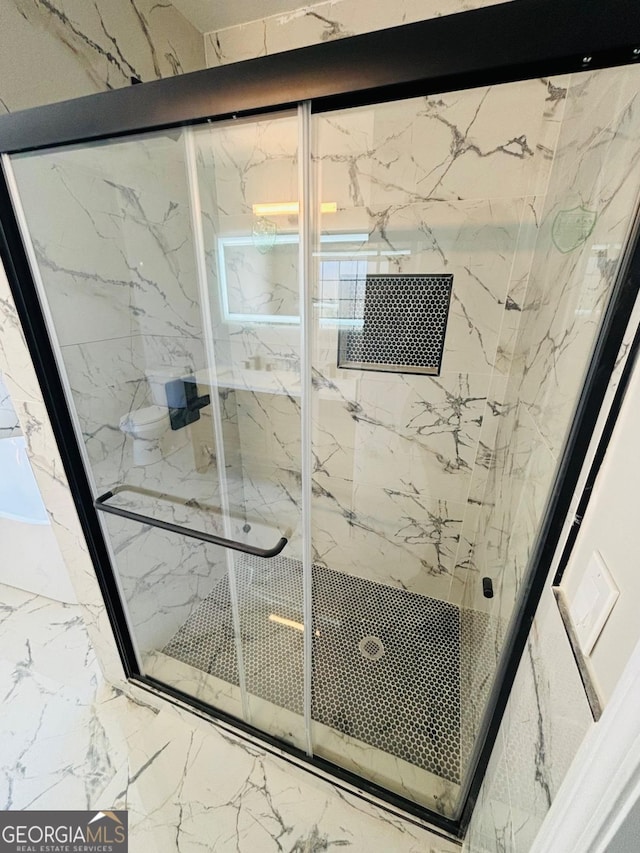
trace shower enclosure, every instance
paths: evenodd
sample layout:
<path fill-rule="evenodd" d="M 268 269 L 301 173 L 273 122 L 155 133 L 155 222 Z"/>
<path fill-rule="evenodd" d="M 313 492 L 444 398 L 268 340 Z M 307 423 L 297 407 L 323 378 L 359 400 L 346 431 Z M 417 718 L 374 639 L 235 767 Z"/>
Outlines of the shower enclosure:
<path fill-rule="evenodd" d="M 131 677 L 205 709 L 359 787 L 449 828 L 458 826 L 479 776 L 536 596 L 560 496 L 571 488 L 572 442 L 598 412 L 592 374 L 613 367 L 601 353 L 619 338 L 628 314 L 625 271 L 636 237 L 634 226 L 640 182 L 640 73 L 629 47 L 612 48 L 597 19 L 582 23 L 605 57 L 559 58 L 542 68 L 485 71 L 478 86 L 467 74 L 438 87 L 428 66 L 408 82 L 399 72 L 432 33 L 473 31 L 545 3 L 462 14 L 393 31 L 403 45 L 390 71 L 365 63 L 374 84 L 296 81 L 296 69 L 350 56 L 350 40 L 284 56 L 294 94 L 237 93 L 231 83 L 245 65 L 214 70 L 132 89 L 62 106 L 55 116 L 50 107 L 0 120 L 4 178 L 13 209 L 4 213 L 4 232 L 13 260 L 23 252 L 31 269 L 12 284 L 45 319 L 50 375 L 65 391 L 50 404 L 71 420 L 76 437 L 64 436 L 66 462 L 84 477 L 87 530 L 94 543 L 126 664 Z M 369 56 L 375 33 L 352 47 Z M 252 65 L 269 80 L 273 59 Z M 22 242 L 7 237 L 14 222 Z M 231 86 L 211 96 L 218 80 Z"/>

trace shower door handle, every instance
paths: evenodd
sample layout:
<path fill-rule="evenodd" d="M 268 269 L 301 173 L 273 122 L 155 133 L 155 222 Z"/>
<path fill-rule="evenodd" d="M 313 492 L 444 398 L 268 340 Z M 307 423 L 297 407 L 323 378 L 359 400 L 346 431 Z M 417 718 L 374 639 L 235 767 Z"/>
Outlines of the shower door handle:
<path fill-rule="evenodd" d="M 149 494 L 161 499 L 171 500 L 171 496 L 131 486 L 120 485 L 96 498 L 93 506 L 98 510 L 154 527 L 159 528 L 222 547 L 266 559 L 274 557 L 280 554 L 288 542 L 288 537 L 282 536 L 272 548 L 262 548 L 192 528 L 179 525 L 119 507 L 108 504 L 107 501 L 121 491 L 133 491 L 138 493 Z M 188 506 L 190 502 L 177 498 L 172 501 Z M 196 502 L 197 507 L 202 507 Z"/>

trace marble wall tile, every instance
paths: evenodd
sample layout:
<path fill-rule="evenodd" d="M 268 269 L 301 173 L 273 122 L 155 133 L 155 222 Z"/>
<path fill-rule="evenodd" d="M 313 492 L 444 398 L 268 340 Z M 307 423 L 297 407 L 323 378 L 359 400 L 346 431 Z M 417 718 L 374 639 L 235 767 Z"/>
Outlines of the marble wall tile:
<path fill-rule="evenodd" d="M 4 270 L 0 264 L 0 368 L 2 372 L 3 380 L 13 401 L 20 400 L 42 401 L 42 395 L 17 313 L 14 302 Z"/>
<path fill-rule="evenodd" d="M 492 781 L 481 788 L 473 818 L 463 845 L 463 850 L 472 853 L 514 853 L 514 830 L 508 778 L 506 766 L 504 738 L 500 730 L 487 770 L 487 778 Z"/>
<path fill-rule="evenodd" d="M 205 61 L 201 35 L 169 4 L 154 4 L 148 0 L 84 3 L 73 0 L 34 3 L 10 0 L 0 10 L 0 112 L 17 110 L 130 84 L 130 76 L 152 79 L 202 67 Z M 29 447 L 36 477 L 49 511 L 54 531 L 81 604 L 81 610 L 106 675 L 113 683 L 122 683 L 123 675 L 104 607 L 48 421 L 37 382 L 4 275 L 0 273 L 0 367 L 12 395 Z M 74 193 L 79 187 L 69 179 L 66 194 L 59 194 L 56 216 L 49 217 L 48 226 L 53 243 L 57 245 L 71 231 L 72 248 L 80 243 L 95 257 L 101 258 L 100 241 L 110 233 L 109 213 L 114 213 L 112 206 L 102 215 L 98 210 L 93 237 L 86 227 L 79 237 L 78 224 L 86 214 Z M 109 325 L 121 335 L 116 311 L 104 311 L 96 324 L 95 312 L 83 310 L 76 299 L 74 308 L 81 311 L 84 329 L 93 325 L 95 333 L 88 341 L 102 340 Z M 96 192 L 95 181 L 86 176 L 90 194 Z M 70 800 L 69 795 L 58 800 L 58 807 L 67 806 Z M 34 63 L 48 72 L 33 75 Z M 34 216 L 45 207 L 40 197 Z M 59 258 L 62 265 L 70 260 L 63 252 Z M 66 652 L 59 660 L 69 660 Z M 19 807 L 29 807 L 24 799 Z"/>
<path fill-rule="evenodd" d="M 492 502 L 487 500 L 480 511 L 472 558 L 473 567 L 478 573 L 475 583 L 465 590 L 465 599 L 471 608 L 499 613 L 502 619 L 508 621 L 525 576 L 529 559 L 547 502 L 558 460 L 549 449 L 526 408 L 520 405 L 509 434 L 499 437 L 499 442 L 509 438 L 513 443 L 504 453 L 504 469 L 501 456 L 497 457 L 495 469 L 496 480 L 488 486 L 492 491 Z M 493 579 L 496 598 L 490 601 L 483 599 L 479 576 L 485 575 Z"/>
<path fill-rule="evenodd" d="M 478 165 L 470 169 L 463 185 L 448 192 L 420 188 L 419 171 L 409 169 L 401 162 L 409 158 L 414 164 L 417 150 L 432 158 L 422 168 L 430 177 L 436 167 L 451 156 L 451 123 L 446 117 L 446 105 L 439 99 L 430 107 L 434 122 L 445 129 L 448 137 L 437 144 L 429 128 L 423 129 L 424 140 L 417 139 L 425 100 L 416 100 L 339 113 L 317 119 L 315 157 L 323 199 L 337 200 L 341 213 L 323 218 L 323 228 L 359 231 L 369 235 L 360 248 L 366 250 L 367 272 L 446 272 L 454 274 L 453 300 L 443 363 L 444 370 L 492 371 L 523 207 L 521 196 L 525 195 L 530 181 L 521 185 L 507 174 L 498 184 L 495 180 L 495 164 L 487 167 L 487 186 L 473 187 L 478 174 Z M 487 126 L 501 123 L 500 104 L 492 105 L 489 91 L 451 94 L 450 98 L 461 113 L 477 111 L 487 101 Z M 525 99 L 535 119 L 536 128 L 530 133 L 534 147 L 544 108 L 545 87 L 536 81 L 538 87 Z M 413 131 L 404 137 L 398 131 L 400 109 L 404 123 Z M 465 149 L 484 164 L 471 145 Z M 368 260 L 373 249 L 379 252 L 377 260 Z M 368 132 L 361 130 L 360 119 L 372 129 Z M 384 154 L 392 139 L 395 151 Z M 374 198 L 375 190 L 390 197 Z M 452 171 L 443 167 L 443 177 Z M 529 93 L 514 92 L 521 98 Z M 380 162 L 370 165 L 379 154 Z M 464 121 L 464 114 L 455 120 Z"/>
<path fill-rule="evenodd" d="M 611 126 L 620 115 L 624 108 L 637 93 L 636 73 L 633 67 L 627 66 L 573 75 L 569 76 L 570 84 L 567 89 L 566 104 L 561 126 L 561 134 L 556 152 L 556 161 L 565 163 L 571 168 L 575 169 L 576 163 L 572 151 L 574 145 L 582 151 L 589 147 L 589 140 L 595 142 L 600 133 Z"/>
<path fill-rule="evenodd" d="M 125 414 L 144 405 L 148 395 L 148 387 L 144 375 L 136 368 L 132 354 L 133 338 L 120 338 L 66 346 L 62 348 L 62 355 L 83 440 L 90 460 L 95 464 L 111 461 L 114 472 L 112 483 L 119 479 L 117 472 L 125 451 L 126 435 L 119 429 L 120 420 Z"/>
<path fill-rule="evenodd" d="M 446 272 L 454 274 L 453 294 L 443 356 L 443 373 L 439 379 L 336 370 L 337 330 L 331 326 L 331 276 L 335 274 L 334 303 L 339 294 L 340 266 L 330 259 L 318 263 L 316 299 L 321 322 L 314 339 L 315 391 L 334 389 L 335 399 L 314 403 L 314 449 L 315 483 L 335 500 L 333 519 L 328 505 L 322 507 L 321 540 L 316 549 L 325 561 L 351 549 L 345 516 L 353 510 L 349 481 L 353 481 L 353 493 L 368 486 L 380 505 L 392 492 L 430 504 L 430 513 L 439 519 L 441 502 L 456 509 L 446 515 L 456 533 L 441 563 L 424 556 L 429 575 L 437 564 L 449 575 L 451 556 L 463 569 L 442 583 L 414 572 L 416 553 L 401 574 L 403 584 L 411 576 L 424 592 L 440 590 L 460 601 L 472 564 L 471 556 L 501 415 L 505 413 L 506 385 L 517 322 L 505 316 L 517 313 L 515 299 L 524 294 L 536 235 L 535 200 L 522 198 L 540 183 L 539 171 L 547 167 L 549 137 L 556 131 L 561 94 L 552 94 L 550 81 L 529 81 L 525 92 L 509 87 L 455 94 L 326 115 L 316 121 L 315 160 L 322 200 L 338 198 L 339 214 L 323 217 L 323 229 L 366 233 L 368 239 L 352 249 L 353 259 L 364 258 L 364 267 L 353 274 L 396 272 Z M 504 131 L 513 142 L 516 129 L 501 126 L 509 100 L 519 94 L 525 101 L 519 157 L 499 146 L 494 135 Z M 496 163 L 489 162 L 500 155 L 511 158 L 499 184 L 495 183 Z M 403 527 L 395 512 L 393 517 L 394 539 Z M 350 393 L 343 389 L 342 378 L 354 376 Z M 545 125 L 554 122 L 553 133 Z"/>
<path fill-rule="evenodd" d="M 279 538 L 278 533 L 289 539 L 286 551 L 287 556 L 296 559 L 302 559 L 302 532 L 301 517 L 302 507 L 300 470 L 296 468 L 292 470 L 267 464 L 259 465 L 251 463 L 242 467 L 242 508 L 251 523 L 261 523 L 271 529 L 273 541 L 269 542 L 270 547 Z"/>
<path fill-rule="evenodd" d="M 500 557 L 500 564 L 496 563 L 497 552 L 490 555 L 491 562 L 486 569 L 496 580 L 496 597 L 499 603 L 498 612 L 502 620 L 508 621 L 517 603 L 518 597 L 525 583 L 530 560 L 553 486 L 558 460 L 552 453 L 532 421 L 527 422 L 528 415 L 524 409 L 522 413 L 523 424 L 520 430 L 529 449 L 529 458 L 526 468 L 522 471 L 523 479 L 518 506 L 512 521 L 504 552 Z"/>
<path fill-rule="evenodd" d="M 333 479 L 328 488 L 313 480 L 313 538 L 314 560 L 327 567 L 381 583 L 385 583 L 445 600 L 449 599 L 465 504 L 442 500 L 418 493 L 408 493 Z"/>
<path fill-rule="evenodd" d="M 0 373 L 0 438 L 9 438 L 14 436 L 21 435 L 21 431 L 18 419 L 10 396 L 3 378 L 2 373 Z"/>
<path fill-rule="evenodd" d="M 205 48 L 208 67 L 220 65 L 371 31 L 495 4 L 494 0 L 404 0 L 393 7 L 378 0 L 364 4 L 334 0 L 326 2 L 303 7 L 293 12 L 272 16 L 205 35 Z"/>
<path fill-rule="evenodd" d="M 416 182 L 419 193 L 430 198 L 470 199 L 475 198 L 520 197 L 530 194 L 538 179 L 538 173 L 544 160 L 538 143 L 547 122 L 545 117 L 548 82 L 537 79 L 517 83 L 432 96 L 425 99 L 425 106 L 416 124 L 413 142 L 418 153 Z M 496 174 L 500 174 L 500 181 L 496 181 Z"/>
<path fill-rule="evenodd" d="M 466 501 L 480 432 L 488 381 L 483 375 L 444 373 L 437 377 L 403 374 L 396 376 L 378 372 L 355 371 L 351 374 L 341 370 L 341 376 L 355 378 L 330 380 L 334 393 L 323 397 L 321 390 L 315 399 L 314 428 L 314 472 L 319 483 L 336 477 L 358 483 L 440 497 L 456 501 Z M 315 384 L 321 388 L 320 379 Z"/>
<path fill-rule="evenodd" d="M 187 336 L 200 335 L 201 326 L 189 208 L 185 182 L 173 192 L 158 179 L 159 173 L 180 162 L 171 146 L 180 146 L 180 140 L 168 143 L 165 137 L 152 137 L 141 143 L 118 144 L 115 155 L 103 148 L 38 155 L 15 160 L 14 167 L 22 201 L 61 345 L 130 336 L 135 333 Z M 49 198 L 58 209 L 60 226 L 53 226 L 42 198 Z M 133 175 L 127 173 L 148 164 L 148 156 L 156 156 L 156 172 L 141 168 Z M 77 310 L 68 311 L 72 299 Z"/>
<path fill-rule="evenodd" d="M 56 0 L 52 2 L 10 0 L 2 5 L 0 21 L 0 54 L 3 58 L 0 91 L 0 110 L 13 111 L 129 85 L 132 75 L 146 81 L 204 68 L 204 48 L 202 36 L 171 4 L 156 4 L 148 0 L 136 0 L 135 4 L 122 0 L 101 0 L 89 5 L 79 0 Z M 47 69 L 47 73 L 33 75 L 34 60 Z"/>
<path fill-rule="evenodd" d="M 498 438 L 502 424 L 509 414 L 506 394 L 508 383 L 507 377 L 503 376 L 498 370 L 494 370 L 490 380 L 483 413 L 481 430 L 475 458 L 472 467 L 472 474 L 468 499 L 470 504 L 480 506 L 485 502 L 488 480 L 496 455 Z"/>
<path fill-rule="evenodd" d="M 571 75 L 562 75 L 556 77 L 546 78 L 541 81 L 546 87 L 545 105 L 543 122 L 536 143 L 536 152 L 538 156 L 538 167 L 535 174 L 535 180 L 530 186 L 529 192 L 531 196 L 543 196 L 547 191 L 550 173 L 557 153 L 558 139 L 565 115 L 565 111 L 570 83 L 572 79 Z"/>
<path fill-rule="evenodd" d="M 481 557 L 488 566 L 501 564 L 500 594 L 493 606 L 505 624 L 526 571 L 527 559 L 553 477 L 593 339 L 610 288 L 639 186 L 637 132 L 634 127 L 637 69 L 616 69 L 576 76 L 570 83 L 556 158 L 552 166 L 532 268 L 522 306 L 507 394 L 508 410 L 517 402 L 517 414 L 505 425 L 497 446 L 509 449 L 498 454 L 491 490 L 492 507 L 484 513 L 482 541 L 489 543 Z M 500 730 L 506 753 L 487 773 L 466 846 L 471 851 L 528 850 L 586 731 L 593 722 L 551 589 L 546 587 Z M 554 244 L 553 223 L 558 212 L 580 204 L 598 210 L 599 217 L 586 241 L 572 252 Z M 507 774 L 510 787 L 510 847 L 501 835 L 490 838 L 491 814 L 490 793 L 498 774 Z M 525 466 L 517 461 L 522 447 L 529 447 L 531 457 Z M 496 641 L 504 630 L 499 619 L 492 619 Z M 505 489 L 507 470 L 511 479 Z"/>
<path fill-rule="evenodd" d="M 234 220 L 226 218 L 252 214 L 253 203 L 298 201 L 297 149 L 298 145 L 297 117 L 274 118 L 267 118 L 245 123 L 235 123 L 195 130 L 195 144 L 203 167 L 199 176 L 206 208 L 206 198 L 212 194 L 210 210 L 217 213 L 221 228 L 227 219 L 230 225 Z M 208 188 L 204 187 L 203 182 L 214 183 Z M 278 219 L 279 223 L 287 223 L 286 216 L 284 220 Z"/>
<path fill-rule="evenodd" d="M 78 172 L 57 162 L 58 155 L 44 155 L 15 158 L 13 167 L 39 267 L 47 289 L 47 297 L 56 321 L 57 338 L 62 346 L 96 340 L 127 337 L 132 333 L 130 307 L 131 303 L 130 270 L 121 254 L 113 249 L 120 237 L 116 192 L 107 183 L 98 181 L 83 169 Z M 58 216 L 49 216 L 49 205 L 43 204 L 45 198 L 56 207 Z M 76 186 L 69 187 L 66 178 L 69 170 Z M 78 198 L 78 192 L 83 192 L 84 198 Z M 74 311 L 68 309 L 73 303 Z"/>
<path fill-rule="evenodd" d="M 514 254 L 510 277 L 498 340 L 494 367 L 495 371 L 504 377 L 509 377 L 516 354 L 516 343 L 527 292 L 530 271 L 535 255 L 539 226 L 545 199 L 545 195 L 525 197 L 520 223 L 520 228 L 517 239 L 517 248 Z M 518 351 L 520 358 L 522 353 Z"/>
<path fill-rule="evenodd" d="M 525 311 L 535 304 L 536 323 L 529 323 L 521 343 L 523 358 L 522 398 L 530 408 L 546 440 L 556 454 L 560 451 L 595 335 L 615 277 L 640 185 L 640 148 L 638 141 L 637 94 L 595 140 L 587 139 L 572 164 L 565 163 L 566 156 L 558 163 L 557 190 L 550 194 L 543 216 L 538 247 L 538 265 L 534 266 Z M 580 205 L 597 215 L 593 230 L 581 251 L 569 252 L 558 250 L 554 230 L 562 213 Z M 550 291 L 550 281 L 562 281 L 561 292 Z"/>
<path fill-rule="evenodd" d="M 114 516 L 106 515 L 104 521 L 111 540 L 117 571 L 137 645 L 142 654 L 162 649 L 188 617 L 226 572 L 226 564 L 223 550 L 211 545 Z"/>
<path fill-rule="evenodd" d="M 27 443 L 28 453 L 35 477 L 52 524 L 52 529 L 78 600 L 82 607 L 82 615 L 106 677 L 115 684 L 122 683 L 124 679 L 121 662 L 113 640 L 113 635 L 95 573 L 81 528 L 44 405 L 38 402 L 26 401 L 16 401 L 16 411 Z"/>
<path fill-rule="evenodd" d="M 521 853 L 528 851 L 582 740 L 593 724 L 589 706 L 551 589 L 547 587 L 515 680 L 511 700 L 503 723 L 504 753 L 498 760 L 499 772 L 507 775 L 510 797 L 510 819 L 513 835 L 511 850 Z M 502 848 L 489 846 L 490 851 Z"/>
<path fill-rule="evenodd" d="M 301 406 L 300 399 L 288 394 L 274 394 L 236 390 L 235 395 L 239 438 L 241 450 L 242 464 L 248 471 L 252 471 L 252 465 L 267 466 L 300 473 L 302 453 L 301 448 Z"/>
<path fill-rule="evenodd" d="M 502 574 L 509 564 L 509 589 L 519 586 L 536 524 L 525 532 L 525 517 L 532 517 L 523 507 L 519 535 L 514 532 L 522 491 L 550 489 L 556 460 L 560 452 L 604 304 L 615 269 L 615 259 L 610 263 L 597 256 L 607 244 L 619 254 L 637 186 L 638 177 L 627 182 L 632 187 L 621 194 L 620 207 L 616 207 L 616 192 L 612 195 L 586 244 L 573 253 L 559 251 L 553 243 L 552 222 L 559 209 L 558 199 L 566 199 L 568 191 L 577 198 L 582 172 L 566 149 L 563 130 L 560 135 L 558 160 L 553 167 L 534 256 L 515 339 L 514 354 L 505 399 L 506 419 L 501 419 L 484 502 L 476 560 L 491 577 L 494 570 Z M 586 123 L 581 119 L 585 151 L 585 193 L 594 184 L 609 180 L 605 165 L 611 139 L 598 128 L 595 139 L 590 137 Z M 574 113 L 585 110 L 582 98 L 595 91 L 580 82 L 577 92 L 571 90 L 565 114 L 572 146 L 576 146 Z M 612 179 L 615 185 L 622 163 L 635 164 L 633 149 L 629 149 L 630 132 L 621 132 L 622 143 Z M 537 485 L 530 481 L 538 447 L 548 460 L 540 469 Z M 611 132 L 614 139 L 619 120 L 623 124 L 633 112 L 623 109 Z M 619 70 L 603 73 L 602 84 L 608 92 L 611 74 L 619 77 Z M 539 519 L 544 501 L 539 496 L 533 516 Z M 596 158 L 603 177 L 594 177 L 592 157 Z M 524 467 L 519 460 L 529 459 Z M 601 243 L 612 238 L 618 242 Z"/>

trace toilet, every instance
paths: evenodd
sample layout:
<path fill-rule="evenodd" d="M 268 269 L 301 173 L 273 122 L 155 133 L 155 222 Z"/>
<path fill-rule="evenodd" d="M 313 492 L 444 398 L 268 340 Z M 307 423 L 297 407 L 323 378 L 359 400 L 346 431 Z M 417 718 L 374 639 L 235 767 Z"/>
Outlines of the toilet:
<path fill-rule="evenodd" d="M 148 370 L 146 374 L 153 404 L 127 413 L 120 420 L 119 429 L 133 439 L 133 461 L 135 465 L 142 466 L 159 462 L 163 458 L 162 441 L 163 436 L 170 431 L 170 421 L 165 386 L 170 380 L 179 378 L 190 373 L 192 368 L 185 366 L 166 368 L 155 371 Z"/>

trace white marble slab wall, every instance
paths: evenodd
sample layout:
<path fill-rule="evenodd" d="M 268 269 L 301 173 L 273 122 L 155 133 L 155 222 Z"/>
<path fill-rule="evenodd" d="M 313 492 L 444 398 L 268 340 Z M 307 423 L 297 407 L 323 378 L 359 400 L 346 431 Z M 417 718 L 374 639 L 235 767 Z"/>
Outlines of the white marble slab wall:
<path fill-rule="evenodd" d="M 156 3 L 151 0 L 98 0 L 90 4 L 82 0 L 52 0 L 33 2 L 25 0 L 4 0 L 0 12 L 0 112 L 14 111 L 130 85 L 131 76 L 147 81 L 200 69 L 205 65 L 203 36 L 169 3 Z"/>
<path fill-rule="evenodd" d="M 475 553 L 476 569 L 497 579 L 498 594 L 493 604 L 507 620 L 522 579 L 532 542 L 532 531 L 537 528 L 579 393 L 591 351 L 635 207 L 640 181 L 638 170 L 637 70 L 618 69 L 576 76 L 569 87 L 566 110 L 546 198 L 539 208 L 540 223 L 530 275 L 514 344 L 514 357 L 506 394 L 506 415 L 499 423 L 495 459 L 489 477 Z M 572 248 L 570 230 L 561 227 L 581 207 L 591 231 L 583 242 Z M 468 600 L 469 606 L 478 607 L 483 603 L 477 598 Z"/>
<path fill-rule="evenodd" d="M 514 684 L 509 702 L 463 847 L 465 853 L 527 853 L 574 757 L 593 720 L 570 646 L 551 589 L 546 588 Z"/>
<path fill-rule="evenodd" d="M 0 111 L 13 111 L 130 84 L 131 75 L 147 80 L 204 67 L 202 36 L 170 4 L 136 3 L 120 0 L 88 4 L 79 1 L 38 3 L 9 0 L 0 10 Z M 0 275 L 0 360 L 23 433 L 27 438 L 32 466 L 52 521 L 52 525 L 105 674 L 114 682 L 122 681 L 122 672 L 101 596 L 62 467 L 49 422 L 6 281 Z M 115 412 L 122 402 L 133 397 L 132 388 L 141 380 L 129 357 L 135 348 L 134 337 L 129 337 L 130 345 L 118 348 L 109 338 L 109 324 L 115 324 L 119 335 L 123 332 L 116 313 L 119 304 L 97 316 L 86 311 L 76 299 L 73 309 L 76 319 L 95 335 L 75 338 L 77 377 L 88 420 L 95 414 L 95 383 L 102 384 Z M 73 232 L 84 215 L 80 204 L 90 196 L 72 197 L 79 187 L 77 182 L 70 181 L 47 225 L 59 235 L 66 230 L 67 244 L 73 243 Z M 116 227 L 108 214 L 119 215 L 119 209 L 108 208 L 96 224 L 92 238 L 87 227 L 74 235 L 89 240 L 85 248 L 100 257 L 100 230 Z M 112 448 L 115 431 L 103 430 L 100 437 Z M 66 263 L 70 256 L 61 250 L 58 258 Z M 104 365 L 109 375 L 101 375 L 98 365 Z M 35 73 L 33 68 L 46 69 L 46 73 Z M 84 369 L 91 364 L 92 376 Z"/>
<path fill-rule="evenodd" d="M 167 135 L 76 151 L 56 153 L 41 160 L 29 158 L 16 164 L 16 173 L 87 452 L 97 493 L 123 483 L 219 504 L 216 440 L 209 411 L 192 427 L 174 433 L 168 426 L 163 440 L 164 459 L 148 466 L 134 465 L 131 438 L 119 429 L 122 416 L 153 404 L 151 384 L 156 376 L 170 380 L 175 369 L 183 376 L 206 369 L 200 292 L 196 272 L 191 205 L 186 172 L 183 136 Z M 109 519 L 106 526 L 132 624 L 141 651 L 162 647 L 211 588 L 217 577 L 212 560 L 191 539 Z M 164 516 L 171 509 L 139 499 L 135 508 L 143 514 Z M 54 205 L 62 213 L 59 226 L 52 226 L 48 214 Z M 225 419 L 226 437 L 232 444 L 233 416 Z M 188 517 L 180 522 L 196 527 Z"/>
<path fill-rule="evenodd" d="M 405 0 L 392 4 L 379 0 L 327 0 L 327 2 L 304 5 L 292 12 L 270 16 L 244 24 L 205 34 L 206 61 L 209 67 L 240 61 L 322 42 L 492 5 L 496 5 L 496 0 Z"/>
<path fill-rule="evenodd" d="M 20 158 L 13 162 L 18 186 L 90 460 L 100 488 L 125 480 L 131 463 L 131 440 L 118 428 L 122 416 L 151 402 L 147 373 L 182 364 L 203 368 L 200 313 L 182 143 L 180 139 L 156 138 Z M 160 180 L 160 172 L 167 172 L 171 177 Z"/>
<path fill-rule="evenodd" d="M 348 262 L 363 265 L 366 272 L 450 272 L 455 279 L 442 373 L 438 379 L 336 370 L 337 332 L 331 321 L 339 277 L 351 272 L 336 260 L 345 250 L 318 264 L 314 338 L 316 558 L 328 566 L 460 602 L 466 582 L 477 583 L 477 575 L 467 570 L 469 545 L 475 531 L 509 368 L 520 295 L 525 287 L 535 235 L 535 205 L 546 186 L 564 95 L 560 81 L 538 81 L 393 104 L 316 119 L 319 200 L 336 202 L 339 212 L 324 216 L 323 231 L 368 235 L 347 248 Z M 297 217 L 255 218 L 252 203 L 296 199 L 295 138 L 285 145 L 284 125 L 277 121 L 202 130 L 196 133 L 200 173 L 200 195 L 212 303 L 221 312 L 214 336 L 218 362 L 227 361 L 240 386 L 260 360 L 272 368 L 288 360 L 297 372 L 300 327 L 264 320 L 297 313 L 295 258 L 290 245 L 277 242 L 295 235 Z M 245 506 L 268 523 L 298 523 L 299 507 L 290 497 L 299 491 L 299 390 L 296 377 L 289 377 L 280 396 L 235 389 Z M 254 322 L 232 315 L 263 315 Z M 321 243 L 318 258 L 331 247 Z"/>
<path fill-rule="evenodd" d="M 21 428 L 27 440 L 30 461 L 57 539 L 65 566 L 74 587 L 88 631 L 106 677 L 115 684 L 124 684 L 124 676 L 101 594 L 59 455 L 49 420 L 4 272 L 0 269 L 0 357 L 6 383 L 11 395 Z"/>
<path fill-rule="evenodd" d="M 9 438 L 21 435 L 22 433 L 16 412 L 7 388 L 0 372 L 0 438 Z"/>
<path fill-rule="evenodd" d="M 248 519 L 258 520 L 280 531 L 290 530 L 287 556 L 301 556 L 300 528 L 301 507 L 300 492 L 301 451 L 300 438 L 300 321 L 298 269 L 298 218 L 296 214 L 255 215 L 254 204 L 298 202 L 298 129 L 295 115 L 196 130 L 194 134 L 197 152 L 200 198 L 216 362 L 223 386 L 233 388 L 229 411 L 237 419 L 237 445 L 229 434 L 225 445 L 227 476 Z"/>
<path fill-rule="evenodd" d="M 460 604 L 466 583 L 476 584 L 479 578 L 466 568 L 468 548 L 464 542 L 475 533 L 488 462 L 491 457 L 511 359 L 514 312 L 528 272 L 534 235 L 531 223 L 535 197 L 544 192 L 564 91 L 558 81 L 535 80 L 513 85 L 435 96 L 316 117 L 314 151 L 320 200 L 337 203 L 338 213 L 323 215 L 322 231 L 361 234 L 348 259 L 359 264 L 359 273 L 453 273 L 453 293 L 439 377 L 336 369 L 337 327 L 334 321 L 339 277 L 354 273 L 340 267 L 338 250 L 322 263 L 317 264 L 314 384 L 317 390 L 314 417 L 314 542 L 317 559 L 331 567 Z"/>
<path fill-rule="evenodd" d="M 640 190 L 640 128 L 637 108 L 639 72 L 635 69 L 615 69 L 574 76 L 568 88 L 566 109 L 547 196 L 541 215 L 537 246 L 514 348 L 515 357 L 508 389 L 508 417 L 499 423 L 496 460 L 487 487 L 494 501 L 485 500 L 478 537 L 479 572 L 493 573 L 499 580 L 484 644 L 497 656 L 506 624 L 523 581 L 531 548 L 544 510 L 598 324 L 611 286 Z M 466 842 L 471 853 L 527 852 L 592 719 L 551 591 L 546 588 L 500 731 L 497 750 L 489 768 Z M 588 239 L 570 251 L 571 229 L 559 230 L 557 216 L 578 206 L 597 214 Z M 483 602 L 475 600 L 470 607 L 481 607 Z"/>

